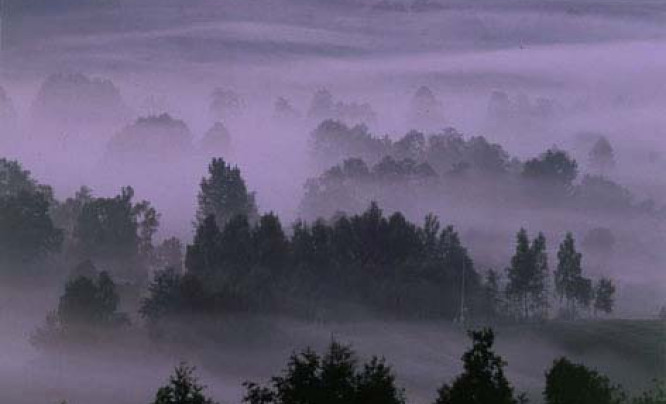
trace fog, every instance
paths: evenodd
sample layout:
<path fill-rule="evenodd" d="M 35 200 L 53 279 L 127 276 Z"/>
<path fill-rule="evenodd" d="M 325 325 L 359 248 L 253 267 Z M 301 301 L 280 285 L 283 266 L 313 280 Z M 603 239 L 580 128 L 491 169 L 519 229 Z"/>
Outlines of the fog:
<path fill-rule="evenodd" d="M 555 270 L 558 244 L 569 231 L 583 247 L 583 268 L 590 277 L 612 277 L 617 288 L 614 320 L 654 320 L 666 302 L 666 114 L 666 4 L 650 0 L 457 1 L 289 0 L 142 0 L 6 0 L 0 3 L 0 157 L 18 161 L 39 183 L 52 186 L 56 200 L 71 198 L 84 185 L 97 197 L 114 197 L 125 185 L 134 188 L 135 200 L 148 200 L 161 216 L 154 242 L 177 236 L 184 246 L 194 242 L 199 186 L 214 156 L 239 167 L 260 213 L 275 212 L 289 235 L 296 220 L 362 212 L 374 199 L 387 214 L 399 211 L 419 225 L 428 213 L 435 213 L 444 225 L 453 224 L 480 273 L 490 268 L 502 271 L 510 265 L 518 229 L 545 233 L 551 270 Z M 438 387 L 462 371 L 460 356 L 469 344 L 463 326 L 447 320 L 395 319 L 352 305 L 349 318 L 310 322 L 285 315 L 228 316 L 207 321 L 202 333 L 180 324 L 174 340 L 154 344 L 137 309 L 147 287 L 120 302 L 136 329 L 98 347 L 68 348 L 47 353 L 30 344 L 30 336 L 57 305 L 73 259 L 55 257 L 48 275 L 3 281 L 0 294 L 0 401 L 10 403 L 148 403 L 180 360 L 198 366 L 198 374 L 210 394 L 223 403 L 241 402 L 244 380 L 266 381 L 282 369 L 290 353 L 310 345 L 322 350 L 333 338 L 352 345 L 362 357 L 386 356 L 411 403 L 432 403 Z M 318 153 L 314 134 L 324 119 L 338 120 L 350 128 L 361 123 L 372 138 L 396 142 L 413 129 L 432 136 L 453 127 L 466 141 L 480 135 L 507 153 L 507 182 L 481 176 L 459 181 L 426 159 L 441 180 L 416 184 L 346 181 L 339 194 L 308 195 L 308 185 L 347 158 L 363 157 L 371 171 L 383 156 L 356 150 Z M 633 338 L 578 345 L 547 327 L 512 324 L 497 326 L 497 350 L 508 362 L 507 372 L 518 391 L 525 391 L 533 402 L 542 402 L 543 374 L 556 357 L 565 355 L 599 369 L 634 393 L 649 386 L 650 379 L 666 377 L 662 329 L 655 359 L 627 348 Z M 627 190 L 630 202 L 621 206 L 596 194 L 583 202 L 561 202 L 545 192 L 523 196 L 517 167 L 551 148 L 565 151 L 578 162 L 578 177 L 572 182 L 584 192 L 584 174 L 600 175 Z M 589 154 L 601 136 L 613 146 L 613 167 L 596 168 Z M 598 228 L 610 229 L 614 238 L 612 253 L 582 241 Z M 584 321 L 567 325 L 584 334 Z"/>

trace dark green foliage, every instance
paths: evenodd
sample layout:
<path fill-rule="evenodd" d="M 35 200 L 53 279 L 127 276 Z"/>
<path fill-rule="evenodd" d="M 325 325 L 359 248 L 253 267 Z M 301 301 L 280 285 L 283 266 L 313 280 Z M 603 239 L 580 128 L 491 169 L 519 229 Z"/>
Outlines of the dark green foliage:
<path fill-rule="evenodd" d="M 186 265 L 190 274 L 200 279 L 217 303 L 225 301 L 225 308 L 236 307 L 257 310 L 284 310 L 294 314 L 309 316 L 321 308 L 336 308 L 341 302 L 359 304 L 396 316 L 423 317 L 455 317 L 459 307 L 463 268 L 466 274 L 465 285 L 468 300 L 467 307 L 475 314 L 485 310 L 479 277 L 469 256 L 452 227 L 441 229 L 437 219 L 429 215 L 423 228 L 410 223 L 398 212 L 386 218 L 374 202 L 362 215 L 342 216 L 329 223 L 318 221 L 311 225 L 301 222 L 296 224 L 290 238 L 286 235 L 277 216 L 271 214 L 263 215 L 253 227 L 244 216 L 234 217 L 221 232 L 213 217 L 209 217 L 198 227 L 193 244 L 187 247 Z"/>
<path fill-rule="evenodd" d="M 187 251 L 185 265 L 190 272 L 201 277 L 205 277 L 219 267 L 221 262 L 221 234 L 214 215 L 209 215 L 197 228 L 195 236 L 192 244 L 187 246 Z"/>
<path fill-rule="evenodd" d="M 203 394 L 205 387 L 201 385 L 194 375 L 195 368 L 191 367 L 182 362 L 178 367 L 175 368 L 174 375 L 170 377 L 169 384 L 159 388 L 154 399 L 150 404 L 214 404 L 214 401 Z"/>
<path fill-rule="evenodd" d="M 506 291 L 508 297 L 514 302 L 517 315 L 525 320 L 532 318 L 545 318 L 547 308 L 547 288 L 548 266 L 546 250 L 546 243 L 544 235 L 540 233 L 531 243 L 525 230 L 521 229 L 517 234 L 516 251 L 511 261 L 511 265 L 508 269 L 508 283 Z"/>
<path fill-rule="evenodd" d="M 529 160 L 524 164 L 523 175 L 526 178 L 538 181 L 544 184 L 557 185 L 555 186 L 569 187 L 578 174 L 578 167 L 576 161 L 571 158 L 566 152 L 556 149 L 552 149 L 547 151 L 537 158 Z"/>
<path fill-rule="evenodd" d="M 222 158 L 214 158 L 209 166 L 209 177 L 202 179 L 200 186 L 201 188 L 198 197 L 197 225 L 201 225 L 209 216 L 213 215 L 219 227 L 224 227 L 229 220 L 238 215 L 245 215 L 251 223 L 256 220 L 258 214 L 254 194 L 248 192 L 245 182 L 238 167 L 233 167 L 225 162 Z"/>
<path fill-rule="evenodd" d="M 51 253 L 58 251 L 62 244 L 63 232 L 55 227 L 49 215 L 50 202 L 43 193 L 21 190 L 15 195 L 0 196 L 0 260 L 8 264 L 17 264 L 33 262 Z"/>
<path fill-rule="evenodd" d="M 386 138 L 382 139 L 373 137 L 369 132 L 367 126 L 362 124 L 351 126 L 336 120 L 327 119 L 319 124 L 312 134 L 312 150 L 316 163 L 323 167 L 328 167 L 350 157 L 358 157 L 371 163 L 376 163 L 387 153 L 391 141 Z"/>
<path fill-rule="evenodd" d="M 154 250 L 155 258 L 155 268 L 174 268 L 178 272 L 182 272 L 184 263 L 183 248 L 181 241 L 177 237 L 172 237 L 162 241 Z"/>
<path fill-rule="evenodd" d="M 558 265 L 554 275 L 555 277 L 555 290 L 558 296 L 566 301 L 566 317 L 571 318 L 576 318 L 576 309 L 580 306 L 586 308 L 590 306 L 593 291 L 591 281 L 583 276 L 581 263 L 582 255 L 575 249 L 575 242 L 571 233 L 567 233 L 565 240 L 561 243 L 558 253 Z"/>
<path fill-rule="evenodd" d="M 149 295 L 141 302 L 140 312 L 153 326 L 158 321 L 166 317 L 175 317 L 206 313 L 211 309 L 212 305 L 210 298 L 199 278 L 191 274 L 182 275 L 172 267 L 156 272 L 153 281 L 148 287 Z"/>
<path fill-rule="evenodd" d="M 128 316 L 118 312 L 119 298 L 115 284 L 107 272 L 100 272 L 96 278 L 81 276 L 71 279 L 66 283 L 64 293 L 60 298 L 57 310 L 47 315 L 46 326 L 37 330 L 32 339 L 37 346 L 47 346 L 54 343 L 69 342 L 79 339 L 87 340 L 96 339 L 108 331 L 125 327 L 129 324 Z M 89 270 L 96 273 L 93 265 Z"/>
<path fill-rule="evenodd" d="M 620 185 L 602 176 L 585 176 L 579 184 L 574 184 L 579 172 L 577 162 L 565 151 L 552 148 L 534 158 L 523 161 L 510 155 L 499 145 L 491 143 L 483 137 L 466 137 L 452 127 L 430 134 L 423 133 L 413 130 L 397 141 L 371 134 L 364 125 L 352 126 L 333 120 L 325 120 L 313 131 L 311 144 L 313 161 L 320 165 L 323 174 L 307 181 L 305 194 L 301 202 L 301 216 L 306 218 L 329 217 L 339 212 L 358 212 L 373 199 L 407 213 L 415 203 L 432 200 L 434 196 L 462 206 L 477 202 L 487 209 L 489 201 L 503 200 L 507 206 L 536 207 L 595 210 L 606 209 L 652 214 L 658 211 L 651 200 L 634 204 L 632 194 Z M 534 113 L 538 115 L 551 108 L 549 102 L 537 103 Z M 356 170 L 349 170 L 342 161 L 353 161 Z"/>
<path fill-rule="evenodd" d="M 118 320 L 116 311 L 118 306 L 119 300 L 114 283 L 106 272 L 101 272 L 98 276 L 96 283 L 92 278 L 79 277 L 68 282 L 65 287 L 64 295 L 61 297 L 57 312 L 60 323 L 65 327 L 72 327 L 92 325 L 110 325 Z"/>
<path fill-rule="evenodd" d="M 124 187 L 120 195 L 113 198 L 94 198 L 82 206 L 77 218 L 73 236 L 76 240 L 78 249 L 81 255 L 90 258 L 109 258 L 123 256 L 137 256 L 139 237 L 137 233 L 137 224 L 132 214 L 132 205 L 133 189 Z"/>
<path fill-rule="evenodd" d="M 482 301 L 485 314 L 488 320 L 496 320 L 505 313 L 505 303 L 502 297 L 500 283 L 500 274 L 491 269 L 486 272 L 482 292 Z"/>
<path fill-rule="evenodd" d="M 289 242 L 282 228 L 282 226 L 277 216 L 272 213 L 261 216 L 258 225 L 254 228 L 253 239 L 255 244 L 254 253 L 258 266 L 280 269 L 288 264 L 289 256 Z"/>
<path fill-rule="evenodd" d="M 610 278 L 602 278 L 597 281 L 594 290 L 594 308 L 595 312 L 602 312 L 608 314 L 612 312 L 614 304 L 615 286 Z"/>
<path fill-rule="evenodd" d="M 53 198 L 53 193 L 50 187 L 38 183 L 31 177 L 31 173 L 23 168 L 19 162 L 0 158 L 0 197 L 15 196 L 22 192 L 27 192 L 31 194 L 36 193 L 42 193 L 47 201 L 52 202 Z"/>
<path fill-rule="evenodd" d="M 617 386 L 613 386 L 607 377 L 582 365 L 572 363 L 567 358 L 560 358 L 554 362 L 551 368 L 546 374 L 546 387 L 544 393 L 546 404 L 618 404 L 623 402 L 624 397 L 621 391 Z"/>
<path fill-rule="evenodd" d="M 323 357 L 308 349 L 298 354 L 292 355 L 282 375 L 274 377 L 266 388 L 250 382 L 244 383 L 247 391 L 243 402 L 252 404 L 404 404 L 403 391 L 395 385 L 395 378 L 389 366 L 381 359 L 374 357 L 360 368 L 355 353 L 348 347 L 333 341 Z"/>
<path fill-rule="evenodd" d="M 0 158 L 0 262 L 12 265 L 32 263 L 49 254 L 58 251 L 61 247 L 63 239 L 63 233 L 53 222 L 49 214 L 53 201 L 53 193 L 50 187 L 39 184 L 32 178 L 29 171 L 23 169 L 18 162 Z"/>
<path fill-rule="evenodd" d="M 439 389 L 436 404 L 514 404 L 520 402 L 514 395 L 513 388 L 504 375 L 504 369 L 506 362 L 492 351 L 494 340 L 494 333 L 490 328 L 479 331 L 473 331 L 469 333 L 473 343 L 472 348 L 463 354 L 464 372 L 456 378 L 451 385 L 445 384 Z"/>
<path fill-rule="evenodd" d="M 73 197 L 54 208 L 54 216 L 67 232 L 66 243 L 68 256 L 79 261 L 88 259 L 103 264 L 115 274 L 131 279 L 143 279 L 149 267 L 156 258 L 152 242 L 153 237 L 159 225 L 159 215 L 148 201 L 133 202 L 134 192 L 131 187 L 124 187 L 119 195 L 109 198 L 98 198 L 93 196 L 88 188 L 84 187 Z"/>

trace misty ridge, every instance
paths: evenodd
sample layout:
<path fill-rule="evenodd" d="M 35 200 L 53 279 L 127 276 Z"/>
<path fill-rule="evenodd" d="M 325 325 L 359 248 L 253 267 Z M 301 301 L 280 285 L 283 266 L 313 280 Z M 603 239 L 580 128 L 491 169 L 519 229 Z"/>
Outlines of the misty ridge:
<path fill-rule="evenodd" d="M 666 7 L 654 1 L 521 1 L 362 0 L 166 1 L 6 0 L 0 3 L 0 288 L 0 401 L 11 403 L 392 403 L 662 403 L 666 401 L 666 278 L 664 274 L 666 206 L 663 61 Z"/>

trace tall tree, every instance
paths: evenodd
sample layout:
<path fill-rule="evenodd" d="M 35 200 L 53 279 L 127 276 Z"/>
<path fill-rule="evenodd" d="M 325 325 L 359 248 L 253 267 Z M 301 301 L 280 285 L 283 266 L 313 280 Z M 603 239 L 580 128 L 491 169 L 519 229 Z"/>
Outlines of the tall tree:
<path fill-rule="evenodd" d="M 60 249 L 63 239 L 63 232 L 54 225 L 49 214 L 50 203 L 47 196 L 40 192 L 32 192 L 25 190 L 20 190 L 17 194 L 0 196 L 0 262 L 13 265 L 30 263 Z"/>
<path fill-rule="evenodd" d="M 209 176 L 202 179 L 198 197 L 197 224 L 201 225 L 208 216 L 213 215 L 219 227 L 223 228 L 229 220 L 238 215 L 245 215 L 251 223 L 255 222 L 258 216 L 254 193 L 249 193 L 245 182 L 238 167 L 233 167 L 225 162 L 222 158 L 214 158 L 209 166 Z"/>
<path fill-rule="evenodd" d="M 516 244 L 516 251 L 511 261 L 511 265 L 508 269 L 508 282 L 506 293 L 519 306 L 520 316 L 524 319 L 528 319 L 534 316 L 541 318 L 545 316 L 547 308 L 547 287 L 548 267 L 545 237 L 540 233 L 531 243 L 526 230 L 522 229 L 517 233 Z"/>
<path fill-rule="evenodd" d="M 498 355 L 493 352 L 494 334 L 490 328 L 478 331 L 473 331 L 469 333 L 473 343 L 472 347 L 462 357 L 464 365 L 463 373 L 456 378 L 451 385 L 445 384 L 439 389 L 436 404 L 515 404 L 521 401 L 520 397 L 515 397 L 513 388 L 504 374 L 505 361 Z"/>
<path fill-rule="evenodd" d="M 608 314 L 612 312 L 614 304 L 614 296 L 616 288 L 613 282 L 610 278 L 602 278 L 597 281 L 594 290 L 594 312 L 602 312 Z"/>
<path fill-rule="evenodd" d="M 222 266 L 220 240 L 221 242 L 221 233 L 216 221 L 215 216 L 209 214 L 197 228 L 195 236 L 192 244 L 187 246 L 185 265 L 189 272 L 203 279 L 209 279 Z"/>
<path fill-rule="evenodd" d="M 558 250 L 558 264 L 555 273 L 555 290 L 560 299 L 566 301 L 566 316 L 570 318 L 575 318 L 577 306 L 589 306 L 592 291 L 590 280 L 583 277 L 581 264 L 583 255 L 576 250 L 574 239 L 572 233 L 567 233 Z"/>

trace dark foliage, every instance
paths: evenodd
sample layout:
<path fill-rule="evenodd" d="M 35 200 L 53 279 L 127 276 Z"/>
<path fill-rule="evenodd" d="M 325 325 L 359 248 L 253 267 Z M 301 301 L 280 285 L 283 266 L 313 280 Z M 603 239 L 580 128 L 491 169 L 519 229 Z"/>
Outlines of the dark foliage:
<path fill-rule="evenodd" d="M 254 194 L 248 192 L 245 182 L 238 167 L 233 167 L 225 162 L 223 158 L 214 158 L 209 165 L 209 177 L 202 179 L 198 198 L 197 225 L 201 225 L 208 216 L 213 215 L 221 228 L 230 220 L 237 215 L 245 215 L 251 222 L 257 218 L 257 208 L 255 202 Z"/>
<path fill-rule="evenodd" d="M 461 278 L 464 266 L 468 309 L 474 314 L 480 314 L 487 310 L 480 279 L 469 256 L 452 227 L 441 228 L 436 218 L 429 215 L 423 227 L 408 222 L 399 212 L 386 217 L 375 203 L 362 214 L 349 217 L 342 216 L 329 223 L 318 221 L 312 224 L 296 223 L 291 236 L 286 235 L 278 218 L 272 214 L 263 215 L 255 225 L 251 225 L 245 216 L 235 216 L 221 231 L 212 215 L 206 218 L 198 228 L 193 242 L 187 249 L 186 259 L 187 275 L 182 276 L 172 271 L 158 275 L 150 289 L 151 295 L 144 303 L 143 314 L 149 318 L 158 318 L 163 313 L 177 313 L 181 308 L 198 307 L 183 300 L 164 296 L 180 296 L 183 280 L 199 281 L 209 311 L 224 310 L 281 311 L 308 317 L 315 316 L 324 309 L 336 309 L 346 304 L 359 304 L 390 315 L 422 318 L 433 317 L 455 317 L 459 307 Z"/>
<path fill-rule="evenodd" d="M 525 230 L 521 229 L 517 235 L 515 255 L 511 258 L 511 265 L 507 270 L 508 276 L 507 295 L 514 305 L 514 314 L 524 320 L 545 318 L 548 306 L 547 297 L 547 288 L 548 266 L 546 248 L 546 241 L 544 235 L 540 233 L 531 243 Z"/>
<path fill-rule="evenodd" d="M 72 342 L 92 342 L 104 337 L 108 332 L 123 328 L 129 324 L 128 316 L 117 311 L 120 300 L 115 284 L 107 272 L 101 272 L 95 277 L 79 276 L 70 280 L 66 283 L 64 293 L 60 298 L 57 310 L 48 314 L 45 326 L 37 330 L 32 337 L 34 345 L 48 347 L 56 344 Z M 85 263 L 90 272 L 96 273 L 94 266 L 90 263 Z"/>
<path fill-rule="evenodd" d="M 583 276 L 582 267 L 582 254 L 577 251 L 575 246 L 575 242 L 571 233 L 567 233 L 565 239 L 561 244 L 558 251 L 558 263 L 557 268 L 554 274 L 555 280 L 555 290 L 560 299 L 566 301 L 565 317 L 570 318 L 576 318 L 578 307 L 588 308 L 591 302 L 593 293 L 591 280 Z"/>
<path fill-rule="evenodd" d="M 385 364 L 384 360 L 375 357 L 360 367 L 355 354 L 349 347 L 333 342 L 323 357 L 309 349 L 297 354 L 292 355 L 282 375 L 273 377 L 268 386 L 263 387 L 251 382 L 245 382 L 246 392 L 243 402 L 251 404 L 404 404 L 403 391 L 395 385 L 395 378 L 390 367 Z"/>
<path fill-rule="evenodd" d="M 472 348 L 463 354 L 464 372 L 456 378 L 451 385 L 445 384 L 440 388 L 435 404 L 514 404 L 522 402 L 522 397 L 515 397 L 513 388 L 504 374 L 505 361 L 492 351 L 494 340 L 494 333 L 490 328 L 479 331 L 474 331 L 469 333 L 473 343 Z"/>
<path fill-rule="evenodd" d="M 154 399 L 150 404 L 214 404 L 214 401 L 203 394 L 205 387 L 200 384 L 194 374 L 195 368 L 183 363 L 175 368 L 174 375 L 171 376 L 168 384 L 159 388 Z"/>
<path fill-rule="evenodd" d="M 90 260 L 103 265 L 114 273 L 130 280 L 144 280 L 148 270 L 154 263 L 156 257 L 152 242 L 153 237 L 159 225 L 159 215 L 148 201 L 133 202 L 134 192 L 131 187 L 124 187 L 119 195 L 109 198 L 94 197 L 88 188 L 82 188 L 75 196 L 56 206 L 53 213 L 55 219 L 66 231 L 66 253 L 69 258 L 77 261 Z"/>
<path fill-rule="evenodd" d="M 37 183 L 31 176 L 29 171 L 23 169 L 18 162 L 4 159 L 0 159 L 0 261 L 11 265 L 32 263 L 60 249 L 63 241 L 63 232 L 53 222 L 50 215 L 50 210 L 54 200 L 51 188 Z"/>
<path fill-rule="evenodd" d="M 544 393 L 546 404 L 618 404 L 624 402 L 624 397 L 619 388 L 612 385 L 607 377 L 582 365 L 572 363 L 567 358 L 560 358 L 554 362 L 551 368 L 546 374 L 546 387 Z"/>

